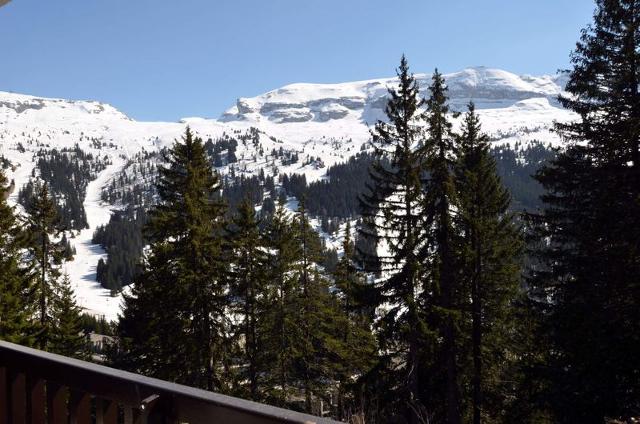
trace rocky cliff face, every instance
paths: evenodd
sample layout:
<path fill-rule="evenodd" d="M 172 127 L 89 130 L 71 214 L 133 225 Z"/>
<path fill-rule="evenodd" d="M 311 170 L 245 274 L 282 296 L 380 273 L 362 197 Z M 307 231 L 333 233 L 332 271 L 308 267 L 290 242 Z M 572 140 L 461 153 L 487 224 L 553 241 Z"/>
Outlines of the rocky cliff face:
<path fill-rule="evenodd" d="M 283 124 L 297 122 L 324 122 L 352 117 L 369 124 L 382 117 L 387 97 L 387 88 L 394 86 L 396 80 L 389 78 L 375 80 L 336 84 L 292 84 L 253 98 L 240 98 L 236 105 L 223 114 L 220 120 L 224 122 L 245 121 L 259 122 L 265 120 L 275 123 Z M 561 75 L 536 77 L 528 76 L 520 76 L 501 70 L 482 67 L 464 69 L 460 72 L 445 75 L 452 106 L 456 109 L 461 109 L 472 99 L 480 109 L 509 107 L 522 100 L 537 98 L 547 99 L 556 107 L 556 97 L 564 90 L 565 76 Z M 420 74 L 417 77 L 423 96 L 428 96 L 427 89 L 432 75 Z"/>

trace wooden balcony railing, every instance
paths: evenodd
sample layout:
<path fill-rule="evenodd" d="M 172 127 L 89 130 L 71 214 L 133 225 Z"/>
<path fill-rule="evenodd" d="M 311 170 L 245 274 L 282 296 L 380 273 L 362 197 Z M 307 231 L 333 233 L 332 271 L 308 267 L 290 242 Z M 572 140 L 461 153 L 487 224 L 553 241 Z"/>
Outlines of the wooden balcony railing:
<path fill-rule="evenodd" d="M 132 423 L 203 423 L 337 423 L 329 419 L 317 417 L 197 389 L 28 348 L 10 343 L 0 341 L 0 424 L 77 424 L 96 423 L 101 424 Z"/>

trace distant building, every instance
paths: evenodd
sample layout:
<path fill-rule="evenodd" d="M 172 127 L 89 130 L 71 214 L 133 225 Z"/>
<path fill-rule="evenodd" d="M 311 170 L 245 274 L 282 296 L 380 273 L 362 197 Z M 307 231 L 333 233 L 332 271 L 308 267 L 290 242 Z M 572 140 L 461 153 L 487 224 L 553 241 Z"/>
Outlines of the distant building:
<path fill-rule="evenodd" d="M 110 336 L 90 332 L 88 336 L 91 347 L 92 356 L 92 360 L 99 363 L 104 362 L 105 359 L 104 354 L 104 350 L 107 345 L 113 343 L 115 340 L 115 338 Z"/>

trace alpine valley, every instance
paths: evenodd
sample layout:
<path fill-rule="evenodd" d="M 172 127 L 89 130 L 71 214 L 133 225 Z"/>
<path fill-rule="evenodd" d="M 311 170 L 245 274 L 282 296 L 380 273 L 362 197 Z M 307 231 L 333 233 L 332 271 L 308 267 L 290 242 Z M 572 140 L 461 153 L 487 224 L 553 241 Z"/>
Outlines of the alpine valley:
<path fill-rule="evenodd" d="M 0 91 L 0 162 L 14 188 L 9 199 L 20 209 L 30 194 L 31 181 L 38 177 L 48 182 L 64 218 L 71 259 L 65 264 L 79 304 L 90 313 L 114 320 L 119 310 L 121 289 L 129 283 L 144 243 L 140 234 L 145 208 L 154 201 L 153 181 L 162 158 L 161 152 L 184 134 L 186 126 L 205 141 L 212 164 L 223 177 L 225 197 L 232 208 L 244 196 L 251 196 L 259 210 L 270 210 L 280 198 L 294 209 L 298 198 L 304 195 L 315 227 L 325 240 L 327 257 L 338 257 L 341 225 L 358 218 L 358 193 L 364 190 L 370 161 L 370 129 L 379 118 L 383 120 L 388 88 L 397 84 L 395 78 L 332 84 L 292 84 L 252 98 L 241 98 L 218 119 L 185 118 L 177 122 L 137 122 L 110 105 L 98 102 L 51 99 Z M 575 120 L 575 115 L 561 107 L 557 100 L 564 88 L 566 75 L 520 76 L 502 70 L 478 67 L 445 75 L 452 111 L 463 111 L 471 100 L 476 104 L 483 128 L 490 137 L 501 177 L 512 193 L 515 209 L 537 208 L 540 189 L 529 177 L 542 163 L 550 158 L 560 139 L 552 130 L 554 121 Z M 424 97 L 431 75 L 420 73 L 417 77 Z"/>

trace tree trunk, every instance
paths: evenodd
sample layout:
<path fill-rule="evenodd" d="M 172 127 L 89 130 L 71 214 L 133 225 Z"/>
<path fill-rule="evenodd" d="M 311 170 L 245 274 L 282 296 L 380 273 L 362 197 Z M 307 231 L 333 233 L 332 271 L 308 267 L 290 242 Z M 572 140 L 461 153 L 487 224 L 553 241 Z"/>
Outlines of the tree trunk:
<path fill-rule="evenodd" d="M 479 238 L 478 229 L 472 230 L 474 258 L 474 268 L 472 278 L 471 290 L 472 304 L 472 343 L 473 367 L 473 424 L 481 424 L 482 399 L 482 389 L 481 391 L 482 375 L 481 348 L 482 344 L 482 302 L 480 290 L 480 285 L 482 273 L 482 253 Z M 480 218 L 477 215 L 473 220 L 476 224 Z M 474 203 L 478 205 L 479 199 Z"/>
<path fill-rule="evenodd" d="M 449 244 L 450 238 L 448 230 L 449 226 L 449 218 L 448 214 L 449 206 L 447 200 L 443 199 L 441 207 L 441 234 L 439 244 L 440 244 L 442 265 L 441 272 L 441 280 L 443 296 L 443 306 L 447 312 L 447 314 L 444 325 L 444 349 L 446 373 L 446 415 L 448 424 L 460 424 L 461 420 L 460 413 L 460 397 L 458 391 L 458 383 L 456 359 L 457 355 L 455 343 L 455 329 L 453 317 L 451 316 L 454 306 L 453 302 L 455 277 L 453 276 L 452 261 L 452 255 Z"/>
<path fill-rule="evenodd" d="M 472 333 L 473 355 L 473 364 L 474 368 L 473 379 L 473 424 L 481 424 L 481 409 L 482 405 L 481 384 L 482 378 L 481 371 L 481 345 L 482 341 L 481 324 L 481 302 L 477 278 L 477 274 L 472 283 Z"/>
<path fill-rule="evenodd" d="M 46 349 L 46 337 L 44 336 L 46 333 L 46 303 L 47 295 L 46 272 L 46 268 L 48 260 L 47 253 L 47 234 L 43 224 L 42 233 L 42 250 L 41 279 L 40 284 L 41 288 L 40 299 L 40 323 L 42 327 L 43 335 L 40 339 L 39 347 L 42 351 Z"/>

